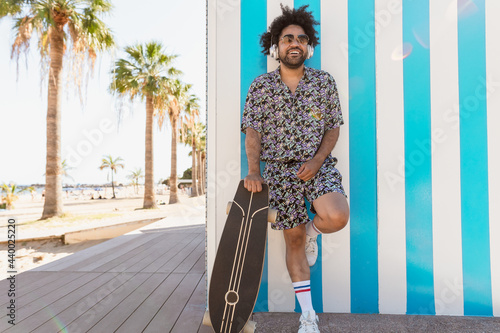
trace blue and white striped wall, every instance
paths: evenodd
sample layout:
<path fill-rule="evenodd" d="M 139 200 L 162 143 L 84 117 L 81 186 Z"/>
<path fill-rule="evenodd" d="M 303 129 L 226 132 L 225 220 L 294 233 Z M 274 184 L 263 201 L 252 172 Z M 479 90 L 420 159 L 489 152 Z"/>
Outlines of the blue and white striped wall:
<path fill-rule="evenodd" d="M 334 76 L 338 84 L 345 122 L 335 150 L 351 209 L 350 224 L 341 232 L 321 237 L 321 258 L 312 269 L 313 304 L 318 312 L 332 312 L 500 316 L 500 129 L 500 42 L 500 0 L 208 0 L 208 167 L 207 250 L 209 275 L 224 224 L 226 203 L 233 197 L 238 181 L 247 174 L 243 135 L 239 132 L 240 119 L 249 85 L 256 76 L 276 68 L 278 62 L 261 55 L 259 36 L 280 12 L 280 2 L 295 8 L 307 3 L 320 23 L 320 46 L 306 65 L 326 70 Z M 284 261 L 284 243 L 281 232 L 270 229 L 264 274 L 256 311 L 296 311 L 297 307 Z"/>

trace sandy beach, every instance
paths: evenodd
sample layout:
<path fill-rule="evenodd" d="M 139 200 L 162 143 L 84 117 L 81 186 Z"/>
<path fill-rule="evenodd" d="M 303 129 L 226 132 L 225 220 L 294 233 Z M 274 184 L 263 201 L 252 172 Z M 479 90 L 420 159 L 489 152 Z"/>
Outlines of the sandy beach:
<path fill-rule="evenodd" d="M 191 198 L 185 193 L 179 193 L 179 204 L 159 204 L 158 209 L 146 210 L 142 209 L 143 198 L 139 196 L 125 197 L 114 199 L 92 200 L 85 198 L 64 198 L 64 205 L 65 217 L 50 219 L 43 221 L 38 220 L 41 216 L 43 208 L 43 201 L 41 197 L 36 200 L 24 198 L 16 202 L 14 209 L 0 211 L 0 236 L 0 269 L 2 273 L 2 280 L 7 269 L 8 251 L 6 242 L 7 238 L 7 230 L 6 225 L 9 218 L 14 217 L 17 225 L 16 236 L 16 258 L 17 272 L 20 273 L 42 265 L 100 243 L 107 240 L 92 240 L 66 245 L 62 241 L 61 236 L 68 232 L 83 230 L 129 222 L 160 219 L 169 216 L 187 216 L 200 213 L 205 210 L 205 196 Z M 156 195 L 157 203 L 168 203 L 169 195 Z M 32 238 L 46 239 L 25 241 Z"/>

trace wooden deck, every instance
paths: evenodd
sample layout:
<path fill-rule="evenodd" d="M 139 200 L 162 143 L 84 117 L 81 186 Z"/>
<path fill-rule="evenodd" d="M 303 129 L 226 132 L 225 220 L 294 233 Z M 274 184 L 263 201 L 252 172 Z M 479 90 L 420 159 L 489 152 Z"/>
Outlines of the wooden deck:
<path fill-rule="evenodd" d="M 40 333 L 73 332 L 177 332 L 181 333 L 202 332 L 212 332 L 209 328 L 201 325 L 206 303 L 205 236 L 205 225 L 168 228 L 158 228 L 158 222 L 136 232 L 118 237 L 33 270 L 16 275 L 16 325 L 12 327 L 6 314 L 8 281 L 3 279 L 0 283 L 1 297 L 0 332 Z"/>

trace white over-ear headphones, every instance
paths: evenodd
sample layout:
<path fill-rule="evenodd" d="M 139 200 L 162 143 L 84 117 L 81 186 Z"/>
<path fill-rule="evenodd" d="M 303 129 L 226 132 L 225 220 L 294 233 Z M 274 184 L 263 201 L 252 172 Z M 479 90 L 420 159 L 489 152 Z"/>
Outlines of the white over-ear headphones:
<path fill-rule="evenodd" d="M 312 45 L 308 44 L 307 47 L 307 59 L 309 59 L 313 56 L 314 52 L 314 47 Z"/>
<path fill-rule="evenodd" d="M 277 44 L 273 44 L 269 49 L 269 54 L 272 58 L 277 59 L 279 58 L 279 53 Z M 306 59 L 310 59 L 313 56 L 314 52 L 314 48 L 312 45 L 308 44 L 307 47 L 307 55 Z"/>
<path fill-rule="evenodd" d="M 277 59 L 279 58 L 278 49 L 277 44 L 273 44 L 270 48 L 269 50 L 269 54 L 272 58 Z"/>

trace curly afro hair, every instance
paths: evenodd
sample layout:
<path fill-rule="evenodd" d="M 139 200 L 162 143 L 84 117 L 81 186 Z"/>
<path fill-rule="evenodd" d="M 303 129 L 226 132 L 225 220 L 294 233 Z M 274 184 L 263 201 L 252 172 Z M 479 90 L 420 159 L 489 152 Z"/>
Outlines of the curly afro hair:
<path fill-rule="evenodd" d="M 297 9 L 291 9 L 287 6 L 281 5 L 282 15 L 274 19 L 270 26 L 268 31 L 264 33 L 260 36 L 260 43 L 263 49 L 262 54 L 269 55 L 269 49 L 272 44 L 278 44 L 279 37 L 283 29 L 290 25 L 296 25 L 301 26 L 309 38 L 309 43 L 314 47 L 319 44 L 319 40 L 314 25 L 319 25 L 319 22 L 316 21 L 310 11 L 306 11 L 308 5 L 305 5 Z"/>

